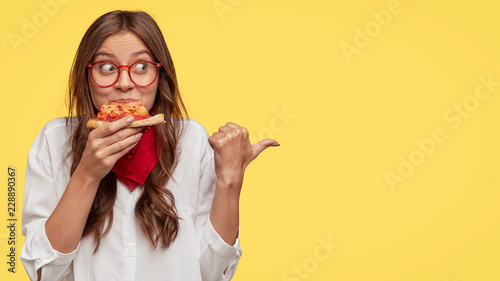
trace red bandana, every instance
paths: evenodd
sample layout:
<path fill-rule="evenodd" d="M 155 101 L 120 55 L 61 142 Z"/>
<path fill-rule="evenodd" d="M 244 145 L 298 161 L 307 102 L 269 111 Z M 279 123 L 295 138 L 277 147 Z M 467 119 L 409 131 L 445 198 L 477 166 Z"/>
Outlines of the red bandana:
<path fill-rule="evenodd" d="M 159 159 L 157 154 L 156 145 L 156 130 L 155 126 L 147 126 L 142 129 L 143 136 L 135 147 L 128 152 L 117 161 L 112 169 L 113 173 L 132 191 L 139 185 L 143 186 L 146 179 L 158 162 Z"/>

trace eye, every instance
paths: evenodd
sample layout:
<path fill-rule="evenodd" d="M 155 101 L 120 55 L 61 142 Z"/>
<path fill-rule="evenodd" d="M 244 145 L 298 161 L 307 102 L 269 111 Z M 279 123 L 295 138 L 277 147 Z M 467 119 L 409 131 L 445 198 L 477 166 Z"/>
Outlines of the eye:
<path fill-rule="evenodd" d="M 136 73 L 142 73 L 147 72 L 148 68 L 149 68 L 149 64 L 146 62 L 140 62 L 138 63 L 137 63 L 133 66 L 132 71 Z"/>
<path fill-rule="evenodd" d="M 116 72 L 117 69 L 116 68 L 114 65 L 108 62 L 101 62 L 103 63 L 99 63 L 97 66 L 100 72 L 104 74 L 110 74 Z"/>

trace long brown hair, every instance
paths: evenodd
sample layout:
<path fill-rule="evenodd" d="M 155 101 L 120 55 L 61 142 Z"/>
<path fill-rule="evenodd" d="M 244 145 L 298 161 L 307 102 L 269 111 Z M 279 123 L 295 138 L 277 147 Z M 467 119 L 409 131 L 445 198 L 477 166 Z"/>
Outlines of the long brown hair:
<path fill-rule="evenodd" d="M 90 132 L 86 125 L 87 121 L 96 115 L 98 110 L 93 104 L 90 94 L 88 74 L 86 67 L 93 59 L 99 47 L 108 36 L 121 32 L 129 31 L 135 33 L 149 48 L 153 55 L 163 66 L 160 71 L 158 88 L 154 104 L 150 114 L 165 113 L 167 123 L 156 128 L 158 145 L 159 162 L 145 181 L 144 189 L 135 207 L 135 214 L 144 232 L 154 247 L 167 248 L 177 236 L 179 225 L 179 218 L 175 206 L 175 199 L 172 193 L 165 187 L 172 175 L 178 160 L 177 144 L 182 133 L 181 122 L 177 122 L 176 118 L 189 118 L 183 102 L 180 96 L 175 69 L 168 49 L 163 36 L 158 26 L 152 17 L 143 11 L 125 11 L 117 10 L 102 15 L 91 25 L 83 37 L 76 53 L 69 79 L 69 118 L 76 115 L 77 123 L 71 141 L 72 149 L 70 153 L 73 160 L 71 168 L 71 176 L 80 162 Z M 111 171 L 101 180 L 83 232 L 83 237 L 93 235 L 96 247 L 94 252 L 98 250 L 102 236 L 109 232 L 113 221 L 113 207 L 117 194 L 116 177 Z"/>

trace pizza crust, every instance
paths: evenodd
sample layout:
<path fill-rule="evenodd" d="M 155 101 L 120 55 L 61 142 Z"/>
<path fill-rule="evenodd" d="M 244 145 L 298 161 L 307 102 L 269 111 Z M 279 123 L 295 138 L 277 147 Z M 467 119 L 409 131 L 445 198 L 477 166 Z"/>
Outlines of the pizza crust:
<path fill-rule="evenodd" d="M 146 119 L 133 121 L 128 127 L 136 127 L 151 126 L 166 123 L 164 119 L 164 114 L 158 114 L 154 116 Z M 108 123 L 116 121 L 117 120 L 104 121 L 97 118 L 91 118 L 87 123 L 87 127 L 90 128 L 98 128 Z"/>

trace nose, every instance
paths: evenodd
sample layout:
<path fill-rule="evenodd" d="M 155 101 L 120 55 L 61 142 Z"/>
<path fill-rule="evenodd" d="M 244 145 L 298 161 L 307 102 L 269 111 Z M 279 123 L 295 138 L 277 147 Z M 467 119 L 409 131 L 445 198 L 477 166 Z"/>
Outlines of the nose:
<path fill-rule="evenodd" d="M 120 73 L 118 81 L 115 84 L 115 88 L 119 89 L 124 92 L 127 91 L 135 86 L 133 82 L 132 82 L 128 73 L 128 68 L 126 67 L 120 67 Z"/>

